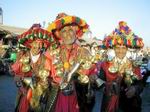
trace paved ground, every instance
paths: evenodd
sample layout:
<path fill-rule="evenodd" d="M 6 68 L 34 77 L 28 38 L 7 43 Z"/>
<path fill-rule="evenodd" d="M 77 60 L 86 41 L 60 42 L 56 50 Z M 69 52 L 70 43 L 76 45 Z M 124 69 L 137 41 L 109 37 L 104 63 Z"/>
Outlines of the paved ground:
<path fill-rule="evenodd" d="M 15 101 L 16 93 L 16 89 L 15 85 L 13 81 L 13 77 L 12 76 L 2 75 L 0 73 L 0 112 L 14 112 Z"/>
<path fill-rule="evenodd" d="M 143 93 L 142 94 L 142 112 L 150 112 L 150 82 L 149 85 L 148 83 L 144 89 Z"/>
<path fill-rule="evenodd" d="M 13 81 L 13 77 L 6 75 L 1 75 L 0 73 L 0 112 L 14 112 L 15 101 L 16 93 L 17 88 L 16 88 L 14 83 Z M 143 102 L 142 107 L 142 112 L 150 112 L 150 84 L 148 84 L 145 88 L 142 94 L 142 98 Z"/>

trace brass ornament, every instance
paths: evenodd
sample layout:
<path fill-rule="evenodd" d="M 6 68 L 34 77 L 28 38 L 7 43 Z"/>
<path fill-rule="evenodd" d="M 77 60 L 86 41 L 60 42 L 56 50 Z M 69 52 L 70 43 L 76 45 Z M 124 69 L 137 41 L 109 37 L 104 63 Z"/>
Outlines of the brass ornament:
<path fill-rule="evenodd" d="M 84 75 L 80 74 L 78 78 L 78 79 L 81 83 L 86 84 L 89 82 L 89 77 L 86 75 Z"/>
<path fill-rule="evenodd" d="M 129 86 L 136 80 L 138 80 L 138 76 L 137 78 L 136 74 L 133 73 L 132 69 L 126 69 L 125 72 L 125 80 L 124 78 L 125 83 Z"/>
<path fill-rule="evenodd" d="M 43 86 L 39 84 L 37 84 L 37 85 L 32 91 L 32 97 L 30 101 L 30 104 L 32 108 L 36 110 L 40 109 L 40 100 L 43 93 L 45 92 L 46 88 Z"/>
<path fill-rule="evenodd" d="M 28 64 L 30 61 L 29 57 L 24 57 L 20 59 L 20 62 L 24 64 Z"/>
<path fill-rule="evenodd" d="M 23 82 L 32 89 L 34 89 L 34 86 L 32 77 L 24 77 Z"/>
<path fill-rule="evenodd" d="M 48 84 L 48 80 L 47 79 L 49 75 L 49 71 L 45 69 L 40 69 L 38 73 L 38 76 L 36 76 L 40 78 L 40 80 L 36 82 L 36 86 L 34 87 L 32 91 L 34 91 L 32 93 L 32 97 L 30 101 L 30 104 L 32 108 L 36 110 L 36 109 L 40 109 L 40 101 L 41 97 L 44 93 L 48 87 L 49 85 Z"/>
<path fill-rule="evenodd" d="M 64 69 L 67 70 L 71 67 L 70 66 L 69 62 L 64 62 Z"/>
<path fill-rule="evenodd" d="M 110 73 L 117 73 L 118 71 L 118 67 L 112 66 L 111 65 L 108 69 Z"/>
<path fill-rule="evenodd" d="M 45 69 L 41 69 L 40 71 L 39 69 L 39 75 L 38 73 L 39 79 L 40 77 L 43 81 L 47 81 L 46 80 L 49 75 L 49 71 Z"/>
<path fill-rule="evenodd" d="M 133 83 L 133 82 L 130 76 L 131 75 L 126 75 L 124 80 L 128 87 L 129 86 Z"/>
<path fill-rule="evenodd" d="M 31 70 L 31 66 L 28 64 L 23 64 L 22 69 L 21 67 L 22 72 L 26 73 L 30 71 Z"/>
<path fill-rule="evenodd" d="M 56 72 L 58 76 L 62 77 L 63 75 L 63 70 L 57 69 Z"/>
<path fill-rule="evenodd" d="M 92 62 L 90 61 L 84 61 L 86 62 L 82 63 L 82 65 L 81 65 L 83 69 L 90 69 L 92 65 Z"/>

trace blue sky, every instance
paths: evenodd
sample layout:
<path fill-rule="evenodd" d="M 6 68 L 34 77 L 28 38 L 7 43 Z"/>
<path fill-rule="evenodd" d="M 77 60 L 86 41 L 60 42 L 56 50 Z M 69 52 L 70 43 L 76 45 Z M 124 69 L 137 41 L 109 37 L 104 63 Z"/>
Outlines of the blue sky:
<path fill-rule="evenodd" d="M 122 20 L 127 22 L 129 27 L 133 30 L 134 33 L 143 38 L 144 42 L 145 42 L 146 46 L 150 46 L 150 0 L 0 0 L 0 7 L 3 7 L 4 24 L 9 25 L 21 27 L 28 28 L 34 23 L 43 23 L 43 21 L 47 21 L 45 27 L 47 27 L 48 23 L 53 21 L 59 12 L 65 12 L 68 14 L 77 16 L 84 19 L 90 26 L 91 31 L 93 32 L 93 36 L 95 36 L 98 38 L 103 39 L 104 35 L 107 34 L 111 33 L 114 28 L 117 27 L 119 21 L 123 21 Z"/>

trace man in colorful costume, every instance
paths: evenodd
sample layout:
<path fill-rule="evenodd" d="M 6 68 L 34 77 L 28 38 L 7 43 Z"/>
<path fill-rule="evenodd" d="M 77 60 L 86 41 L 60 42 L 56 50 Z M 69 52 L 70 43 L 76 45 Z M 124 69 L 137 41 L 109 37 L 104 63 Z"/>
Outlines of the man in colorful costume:
<path fill-rule="evenodd" d="M 50 69 L 49 62 L 48 58 L 47 60 L 43 53 L 44 52 L 43 48 L 45 49 L 49 46 L 53 39 L 52 40 L 51 34 L 47 31 L 41 28 L 39 24 L 34 24 L 28 31 L 22 34 L 18 37 L 18 42 L 20 47 L 23 46 L 28 50 L 24 50 L 20 49 L 20 51 L 18 53 L 16 62 L 12 65 L 12 69 L 15 74 L 15 77 L 14 77 L 16 84 L 18 88 L 18 93 L 17 98 L 15 111 L 18 112 L 26 112 L 33 111 L 40 112 L 44 111 L 45 106 L 46 104 L 45 100 L 46 98 L 46 94 L 49 89 L 49 73 Z"/>
<path fill-rule="evenodd" d="M 60 13 L 57 17 L 55 21 L 50 24 L 48 28 L 48 31 L 52 32 L 56 39 L 56 43 L 50 47 L 47 51 L 47 56 L 51 61 L 51 75 L 52 81 L 51 83 L 52 87 L 51 87 L 53 91 L 50 98 L 51 105 L 48 106 L 48 111 L 57 112 L 79 112 L 81 109 L 78 101 L 77 100 L 77 93 L 75 85 L 75 82 L 78 81 L 83 84 L 89 82 L 89 80 L 88 75 L 90 70 L 91 64 L 84 64 L 82 63 L 90 62 L 90 57 L 91 55 L 88 49 L 84 49 L 84 48 L 80 46 L 80 42 L 78 41 L 87 30 L 88 32 L 88 26 L 85 21 L 79 18 L 74 16 L 70 16 L 64 13 Z"/>
<path fill-rule="evenodd" d="M 139 49 L 143 47 L 143 43 L 142 39 L 135 35 L 127 25 L 125 22 L 121 21 L 120 23 L 119 21 L 119 27 L 114 30 L 111 34 L 104 38 L 103 43 L 106 49 L 113 49 L 115 54 L 115 55 L 112 59 L 102 63 L 100 70 L 99 76 L 102 80 L 106 81 L 105 86 L 103 99 L 102 104 L 102 112 L 116 112 L 120 111 L 127 112 L 131 111 L 132 112 L 140 112 L 141 108 L 140 107 L 140 96 L 139 96 L 142 90 L 143 86 L 141 82 L 142 78 L 139 66 L 133 63 L 133 60 L 130 60 L 127 56 L 127 52 L 129 48 L 135 49 Z"/>

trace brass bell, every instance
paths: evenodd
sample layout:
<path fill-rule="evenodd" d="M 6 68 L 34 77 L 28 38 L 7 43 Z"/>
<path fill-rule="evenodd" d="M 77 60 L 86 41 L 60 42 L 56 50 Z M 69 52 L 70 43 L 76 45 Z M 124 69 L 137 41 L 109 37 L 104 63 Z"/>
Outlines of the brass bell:
<path fill-rule="evenodd" d="M 126 76 L 127 75 L 133 76 L 134 74 L 132 70 L 130 69 L 126 69 L 125 72 Z"/>
<path fill-rule="evenodd" d="M 78 78 L 78 79 L 81 83 L 85 84 L 89 82 L 89 79 L 87 75 L 80 75 Z"/>
<path fill-rule="evenodd" d="M 24 64 L 22 67 L 22 72 L 24 72 L 25 73 L 30 71 L 31 70 L 31 66 L 28 64 Z"/>
<path fill-rule="evenodd" d="M 24 64 L 28 64 L 30 60 L 29 57 L 22 57 L 24 58 L 20 59 L 20 63 L 21 62 Z"/>
<path fill-rule="evenodd" d="M 118 68 L 116 67 L 111 66 L 111 67 L 108 68 L 109 72 L 113 73 L 117 73 L 118 72 Z"/>
<path fill-rule="evenodd" d="M 98 78 L 95 80 L 97 87 L 103 86 L 102 85 L 106 82 L 102 80 L 103 79 Z"/>
<path fill-rule="evenodd" d="M 82 67 L 85 69 L 90 69 L 92 64 L 91 63 L 90 61 L 86 61 L 83 65 L 82 63 Z"/>
<path fill-rule="evenodd" d="M 58 76 L 63 76 L 63 71 L 59 70 L 56 71 L 56 72 Z"/>
<path fill-rule="evenodd" d="M 41 69 L 40 71 L 39 69 L 39 77 L 43 79 L 47 78 L 49 75 L 49 71 L 45 69 Z"/>
<path fill-rule="evenodd" d="M 31 77 L 25 77 L 23 80 L 23 82 L 27 85 L 31 87 L 31 89 L 35 88 L 33 86 L 33 82 Z"/>
<path fill-rule="evenodd" d="M 130 76 L 131 75 L 126 75 L 125 79 L 124 80 L 128 87 L 129 86 L 133 83 L 133 82 Z"/>
<path fill-rule="evenodd" d="M 69 83 L 65 82 L 60 84 L 60 88 L 61 90 L 65 89 L 68 85 L 68 84 Z"/>

